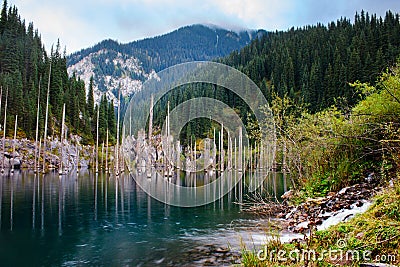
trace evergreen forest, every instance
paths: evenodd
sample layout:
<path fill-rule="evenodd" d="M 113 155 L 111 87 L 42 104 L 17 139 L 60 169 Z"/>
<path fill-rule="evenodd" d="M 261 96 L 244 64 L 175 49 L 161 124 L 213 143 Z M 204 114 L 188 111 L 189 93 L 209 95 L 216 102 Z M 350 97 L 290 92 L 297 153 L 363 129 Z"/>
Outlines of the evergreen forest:
<path fill-rule="evenodd" d="M 1 11 L 0 26 L 0 66 L 1 108 L 0 115 L 3 121 L 6 101 L 8 106 L 6 125 L 6 136 L 12 136 L 14 126 L 15 116 L 18 115 L 18 123 L 19 137 L 34 138 L 36 126 L 37 104 L 39 98 L 39 131 L 41 135 L 44 131 L 47 91 L 49 95 L 49 137 L 60 133 L 63 104 L 66 104 L 66 121 L 69 133 L 78 135 L 82 137 L 82 143 L 86 144 L 93 143 L 96 132 L 97 107 L 99 110 L 99 136 L 101 140 L 105 140 L 106 129 L 109 129 L 111 140 L 114 140 L 116 131 L 115 114 L 113 103 L 108 103 L 105 98 L 100 101 L 99 107 L 95 106 L 93 98 L 93 84 L 87 85 L 75 75 L 68 77 L 66 53 L 62 49 L 59 42 L 52 47 L 49 54 L 45 49 L 40 34 L 32 23 L 27 24 L 20 16 L 15 6 L 9 7 L 5 0 Z M 86 96 L 85 86 L 90 86 Z"/>

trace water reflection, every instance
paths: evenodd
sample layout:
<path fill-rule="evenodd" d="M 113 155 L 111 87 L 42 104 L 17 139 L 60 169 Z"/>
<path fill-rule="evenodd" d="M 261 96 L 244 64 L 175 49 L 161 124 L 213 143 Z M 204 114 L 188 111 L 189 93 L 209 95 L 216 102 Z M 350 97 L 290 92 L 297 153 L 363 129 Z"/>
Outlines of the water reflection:
<path fill-rule="evenodd" d="M 10 228 L 11 232 L 13 228 L 13 211 L 14 195 L 14 179 L 12 179 L 14 177 L 11 177 L 11 187 L 10 202 Z"/>
<path fill-rule="evenodd" d="M 36 185 L 37 177 L 35 174 L 34 179 L 33 186 L 32 193 L 33 191 L 32 200 L 32 229 L 35 229 L 35 223 L 36 207 Z M 1 202 L 0 204 L 1 206 Z M 0 212 L 1 214 L 1 210 Z"/>
<path fill-rule="evenodd" d="M 43 234 L 44 230 L 44 203 L 45 205 L 44 198 L 44 193 L 45 193 L 44 189 L 45 183 L 45 179 L 42 179 L 42 183 L 41 196 L 41 231 Z"/>
<path fill-rule="evenodd" d="M 2 219 L 2 206 L 3 190 L 3 178 L 4 177 L 0 176 L 0 229 L 1 231 Z"/>
<path fill-rule="evenodd" d="M 247 186 L 247 179 L 218 202 L 208 205 L 189 209 L 172 207 L 151 198 L 138 187 L 130 175 L 122 175 L 118 178 L 101 173 L 97 175 L 83 169 L 80 173 L 72 172 L 67 177 L 56 174 L 36 175 L 25 172 L 16 172 L 12 175 L 0 176 L 0 262 L 5 266 L 28 265 L 79 265 L 85 263 L 92 265 L 135 265 L 139 264 L 154 265 L 154 261 L 163 258 L 172 262 L 181 256 L 181 252 L 208 240 L 218 239 L 226 244 L 240 240 L 234 230 L 230 236 L 220 229 L 231 229 L 232 222 L 253 219 L 249 215 L 241 213 L 240 207 L 232 203 L 243 199 Z M 266 181 L 264 188 L 273 189 L 278 195 L 283 193 L 283 182 L 279 175 Z M 201 183 L 206 176 L 199 177 L 185 177 L 186 181 L 179 179 L 183 183 Z M 152 186 L 161 190 L 170 190 L 154 183 Z M 208 197 L 207 192 L 191 196 L 195 197 Z M 214 195 L 221 189 L 221 185 L 214 187 Z M 25 257 L 15 256 L 23 250 Z M 224 236 L 217 238 L 223 232 Z M 197 233 L 192 235 L 187 233 Z"/>

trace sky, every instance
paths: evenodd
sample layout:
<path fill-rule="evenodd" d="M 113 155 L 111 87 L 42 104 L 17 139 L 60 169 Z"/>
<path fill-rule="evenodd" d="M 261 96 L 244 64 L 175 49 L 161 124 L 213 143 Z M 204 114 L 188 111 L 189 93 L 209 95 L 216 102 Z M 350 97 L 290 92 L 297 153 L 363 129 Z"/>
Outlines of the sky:
<path fill-rule="evenodd" d="M 269 31 L 286 30 L 292 27 L 299 27 L 320 22 L 325 24 L 343 17 L 353 19 L 356 12 L 363 10 L 383 17 L 388 9 L 400 13 L 400 0 L 305 0 L 301 1 L 289 0 L 164 0 L 40 0 L 8 0 L 8 5 L 16 5 L 22 18 L 29 22 L 33 22 L 34 27 L 38 29 L 47 50 L 60 39 L 61 46 L 66 48 L 68 54 L 92 46 L 105 39 L 112 39 L 123 43 L 167 33 L 183 26 L 200 23 L 215 25 L 232 30 L 247 29 L 264 29 Z"/>

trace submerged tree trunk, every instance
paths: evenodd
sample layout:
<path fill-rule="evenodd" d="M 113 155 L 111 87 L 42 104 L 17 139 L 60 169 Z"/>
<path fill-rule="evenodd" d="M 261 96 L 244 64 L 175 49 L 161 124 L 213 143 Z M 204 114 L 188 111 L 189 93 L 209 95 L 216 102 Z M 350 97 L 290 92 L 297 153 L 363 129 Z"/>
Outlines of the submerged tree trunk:
<path fill-rule="evenodd" d="M 2 165 L 2 169 L 1 171 L 3 174 L 4 170 L 5 153 L 5 139 L 6 127 L 7 113 L 7 109 L 8 93 L 8 88 L 7 86 L 6 97 L 5 103 L 4 118 L 3 135 L 3 152 Z"/>
<path fill-rule="evenodd" d="M 46 143 L 47 135 L 48 121 L 48 117 L 49 99 L 50 83 L 52 63 L 50 60 L 50 65 L 48 81 L 47 95 L 46 106 L 45 123 L 43 147 L 43 173 L 47 172 L 46 171 Z"/>

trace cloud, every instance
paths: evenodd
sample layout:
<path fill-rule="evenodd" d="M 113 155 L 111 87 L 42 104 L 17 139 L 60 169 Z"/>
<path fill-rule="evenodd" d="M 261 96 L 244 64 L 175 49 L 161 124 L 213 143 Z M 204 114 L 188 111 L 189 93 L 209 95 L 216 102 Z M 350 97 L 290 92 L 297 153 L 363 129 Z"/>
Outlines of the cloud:
<path fill-rule="evenodd" d="M 73 51 L 77 49 L 84 43 L 87 45 L 91 45 L 96 37 L 95 29 L 92 29 L 91 25 L 85 21 L 81 19 L 76 17 L 72 17 L 64 13 L 60 10 L 48 9 L 44 8 L 39 11 L 39 15 L 40 19 L 37 24 L 40 29 L 44 28 L 47 36 L 46 40 L 49 42 L 55 43 L 58 37 L 64 43 L 65 43 L 70 51 Z"/>
<path fill-rule="evenodd" d="M 67 48 L 67 52 L 72 52 L 80 49 L 84 46 L 89 46 L 93 45 L 94 41 L 101 41 L 102 36 L 97 31 L 98 29 L 83 17 L 78 16 L 63 6 L 59 5 L 39 5 L 33 1 L 21 2 L 20 4 L 18 0 L 14 3 L 10 3 L 18 7 L 21 17 L 30 22 L 33 21 L 34 27 L 38 29 L 47 51 L 49 52 L 52 45 L 57 43 L 58 38 L 63 48 L 65 45 Z"/>
<path fill-rule="evenodd" d="M 212 23 L 220 25 L 231 24 L 239 24 L 230 17 L 228 17 L 213 6 L 209 5 L 207 1 L 199 2 L 195 1 L 173 0 L 137 0 L 134 5 L 126 0 L 119 0 L 124 2 L 124 5 L 118 8 L 118 12 L 115 12 L 113 16 L 125 38 L 128 36 L 128 42 L 135 36 L 146 37 L 163 34 L 180 27 L 191 24 L 200 23 Z"/>
<path fill-rule="evenodd" d="M 262 0 L 244 1 L 246 0 L 221 0 L 219 1 L 212 1 L 220 10 L 222 12 L 235 17 L 239 20 L 245 23 L 254 29 L 254 27 L 261 28 L 259 27 L 270 28 L 280 28 L 286 24 L 287 19 L 286 15 L 287 11 L 291 9 L 292 5 L 291 1 L 273 0 L 268 1 Z"/>
<path fill-rule="evenodd" d="M 59 0 L 41 0 L 40 4 L 35 0 L 8 0 L 19 8 L 21 17 L 33 22 L 38 29 L 47 48 L 59 38 L 62 44 L 66 44 L 68 52 L 72 52 L 87 47 L 91 46 L 104 39 L 111 38 L 123 42 L 127 42 L 168 32 L 185 25 L 199 23 L 208 23 L 231 29 L 244 28 L 274 30 L 284 30 L 288 28 L 313 24 L 319 22 L 326 23 L 344 16 L 352 19 L 356 11 L 365 10 L 383 16 L 386 10 L 391 9 L 396 12 L 400 11 L 400 2 L 392 0 L 381 0 L 377 2 L 373 0 L 338 0 L 334 1 L 324 0 L 306 0 L 302 1 L 288 0 L 179 0 L 71 0 L 67 1 Z"/>

